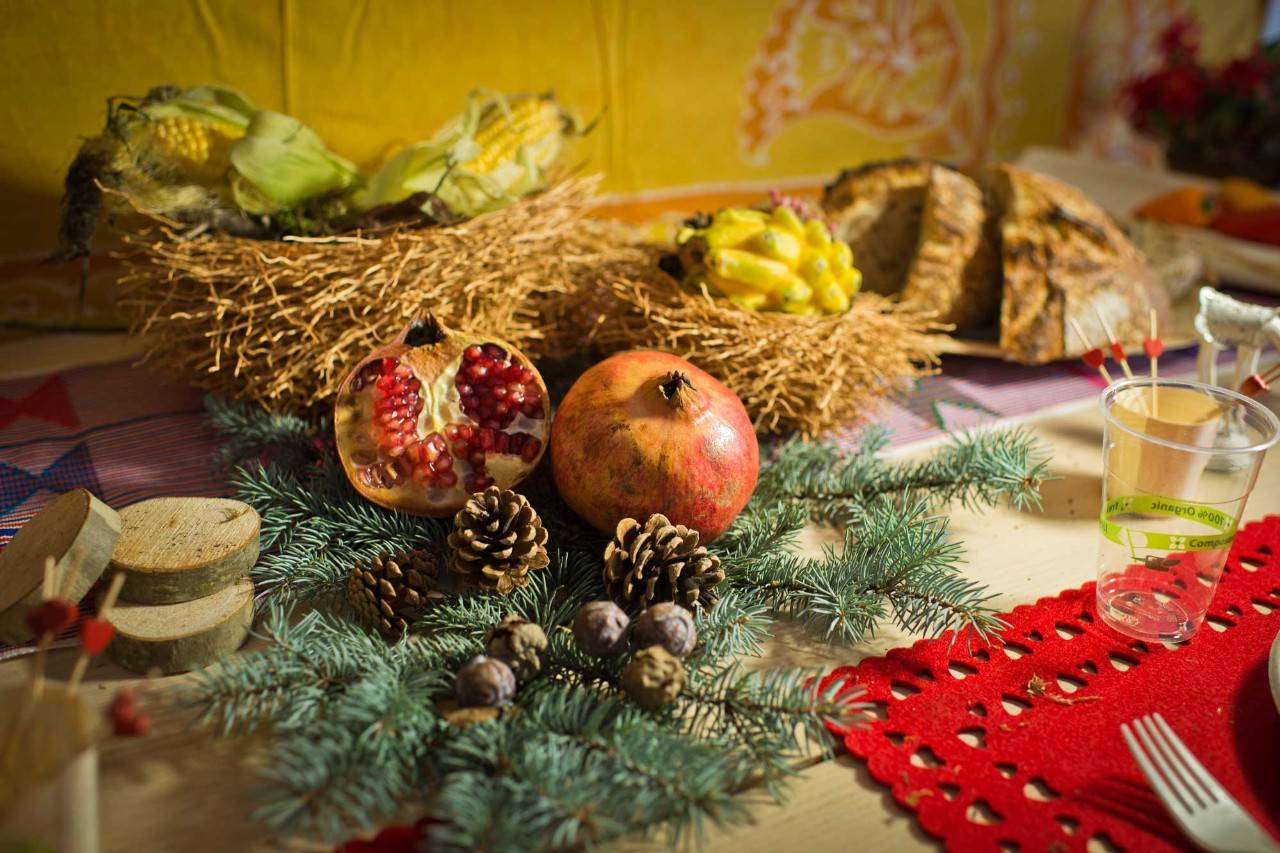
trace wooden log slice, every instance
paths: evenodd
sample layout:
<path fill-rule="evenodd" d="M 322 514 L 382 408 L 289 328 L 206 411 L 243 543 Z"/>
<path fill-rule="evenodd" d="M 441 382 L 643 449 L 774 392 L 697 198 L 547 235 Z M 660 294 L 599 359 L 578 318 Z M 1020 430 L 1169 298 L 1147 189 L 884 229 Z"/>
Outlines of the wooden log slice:
<path fill-rule="evenodd" d="M 237 650 L 247 637 L 253 618 L 253 583 L 245 578 L 224 589 L 199 599 L 180 603 L 155 605 L 119 601 L 109 615 L 117 633 L 108 649 L 109 656 L 121 666 L 134 672 L 145 673 L 155 668 L 166 674 L 175 674 L 210 665 Z"/>
<path fill-rule="evenodd" d="M 124 572 L 127 577 L 120 598 L 138 604 L 170 604 L 198 599 L 228 587 L 248 573 L 259 555 L 260 521 L 257 511 L 243 502 L 220 498 L 166 497 L 141 501 L 121 510 L 121 534 L 111 559 L 112 570 Z"/>
<path fill-rule="evenodd" d="M 120 533 L 121 522 L 116 512 L 82 488 L 58 496 L 22 527 L 0 554 L 0 642 L 20 644 L 33 638 L 25 622 L 27 609 L 40 604 L 46 557 L 55 559 L 54 592 L 61 589 L 67 572 L 78 572 L 71 584 L 69 598 L 77 603 L 101 575 L 108 564 Z"/>

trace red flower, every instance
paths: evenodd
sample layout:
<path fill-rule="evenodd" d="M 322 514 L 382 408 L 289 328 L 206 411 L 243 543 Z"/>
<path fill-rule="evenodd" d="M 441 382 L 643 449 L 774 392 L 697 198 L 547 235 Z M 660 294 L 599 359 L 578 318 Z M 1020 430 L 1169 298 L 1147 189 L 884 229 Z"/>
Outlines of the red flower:
<path fill-rule="evenodd" d="M 1167 61 L 1193 60 L 1199 48 L 1199 26 L 1193 17 L 1181 16 L 1173 19 L 1161 33 L 1158 42 L 1160 51 Z"/>
<path fill-rule="evenodd" d="M 1255 55 L 1237 59 L 1223 67 L 1217 80 L 1225 92 L 1247 96 L 1257 94 L 1270 69 L 1270 65 L 1262 56 Z"/>
<path fill-rule="evenodd" d="M 1194 118 L 1202 104 L 1206 86 L 1204 75 L 1192 66 L 1180 65 L 1159 71 L 1145 78 L 1141 78 L 1130 85 L 1129 92 L 1134 101 L 1134 121 L 1141 129 L 1148 126 L 1148 113 L 1159 112 L 1172 119 Z"/>

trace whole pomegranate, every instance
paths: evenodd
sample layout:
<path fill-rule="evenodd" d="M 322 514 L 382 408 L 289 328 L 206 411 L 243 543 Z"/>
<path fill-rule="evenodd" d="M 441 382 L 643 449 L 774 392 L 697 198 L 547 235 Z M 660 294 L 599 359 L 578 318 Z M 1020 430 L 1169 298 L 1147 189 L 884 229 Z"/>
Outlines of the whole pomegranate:
<path fill-rule="evenodd" d="M 532 472 L 545 450 L 549 410 L 545 385 L 530 360 L 511 345 L 495 337 L 452 333 L 431 316 L 415 321 L 396 338 L 361 361 L 341 384 L 333 412 L 336 444 L 346 476 L 364 497 L 382 506 L 421 515 L 448 516 L 458 511 L 472 494 L 495 484 L 509 489 Z"/>
<path fill-rule="evenodd" d="M 597 529 L 611 535 L 622 518 L 647 519 L 651 513 L 663 513 L 673 522 L 698 531 L 706 542 L 723 533 L 750 498 L 758 477 L 759 453 L 754 428 L 740 400 L 719 381 L 678 356 L 644 350 L 619 353 L 589 368 L 573 385 L 557 411 L 551 437 L 552 470 L 557 488 L 570 507 Z"/>

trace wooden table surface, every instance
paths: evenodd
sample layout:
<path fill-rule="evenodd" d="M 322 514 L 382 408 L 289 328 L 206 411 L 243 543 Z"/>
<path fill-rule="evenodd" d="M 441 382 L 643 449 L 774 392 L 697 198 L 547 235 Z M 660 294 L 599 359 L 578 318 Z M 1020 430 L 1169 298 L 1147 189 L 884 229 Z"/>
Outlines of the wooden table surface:
<path fill-rule="evenodd" d="M 251 819 L 255 773 L 265 759 L 259 738 L 215 739 L 191 725 L 191 713 L 173 703 L 184 676 L 153 681 L 150 697 L 155 706 L 153 732 L 145 738 L 110 740 L 101 751 L 100 810 L 102 851 L 146 851 L 150 853 L 280 849 L 325 849 L 309 843 L 268 838 L 264 827 Z M 965 574 L 991 586 L 997 607 L 1005 610 L 1093 579 L 1101 482 L 1101 417 L 1093 400 L 1037 415 L 1028 424 L 1053 455 L 1052 474 L 1059 478 L 1043 485 L 1044 511 L 1020 513 L 1004 508 L 979 514 L 956 509 L 951 514 L 952 531 L 966 544 Z M 827 851 L 936 849 L 936 845 L 855 759 L 843 755 L 803 768 L 790 785 L 788 803 L 779 807 L 755 791 L 743 794 L 757 804 L 751 823 L 709 833 L 707 850 L 740 853 L 784 850 Z M 791 625 L 780 625 L 759 665 L 833 666 L 852 663 L 917 639 L 888 625 L 873 639 L 853 647 L 832 647 L 812 639 Z M 1246 520 L 1280 512 L 1280 452 L 1273 452 L 1266 461 L 1245 513 Z M 116 688 L 134 678 L 106 661 L 92 667 L 86 680 L 91 700 L 104 706 Z M 0 663 L 0 687 L 23 678 L 25 660 Z M 71 666 L 72 651 L 54 652 L 50 674 L 64 676 Z M 636 841 L 617 846 L 628 851 L 662 849 L 656 843 Z M 927 452 L 924 446 L 896 450 L 894 455 Z M 814 531 L 805 547 L 815 548 L 823 536 Z M 1280 402 L 1273 393 L 1268 402 L 1274 408 Z"/>

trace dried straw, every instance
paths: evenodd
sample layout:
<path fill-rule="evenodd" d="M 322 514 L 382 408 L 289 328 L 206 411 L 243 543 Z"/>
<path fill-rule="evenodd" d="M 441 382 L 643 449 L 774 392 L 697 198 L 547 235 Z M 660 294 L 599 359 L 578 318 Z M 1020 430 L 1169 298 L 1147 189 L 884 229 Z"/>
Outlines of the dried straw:
<path fill-rule="evenodd" d="M 256 240 L 209 232 L 189 236 L 176 224 L 150 219 L 126 235 L 120 305 L 137 331 L 148 336 L 148 357 L 184 373 L 201 387 L 276 409 L 311 406 L 327 397 L 357 360 L 391 338 L 419 312 L 429 309 L 454 329 L 484 329 L 536 353 L 544 331 L 534 293 L 544 298 L 567 289 L 572 280 L 564 248 L 594 195 L 598 177 L 567 181 L 539 195 L 452 227 L 401 227 L 379 232 L 313 239 Z"/>
<path fill-rule="evenodd" d="M 548 341 L 549 349 L 563 351 L 588 348 L 600 353 L 635 348 L 655 348 L 679 354 L 720 379 L 742 399 L 759 430 L 766 432 L 798 431 L 810 435 L 863 421 L 873 414 L 879 402 L 914 378 L 931 372 L 936 364 L 936 338 L 925 333 L 945 327 L 930 322 L 931 315 L 872 294 L 858 295 L 847 314 L 829 317 L 803 317 L 774 312 L 749 312 L 706 293 L 690 293 L 656 266 L 663 250 L 629 239 L 624 229 L 612 223 L 592 222 L 579 229 L 575 238 L 581 251 L 572 268 L 583 273 L 576 288 L 547 309 L 556 335 Z"/>
<path fill-rule="evenodd" d="M 598 177 L 562 182 L 546 192 L 453 227 L 408 227 L 329 238 L 262 241 L 216 233 L 184 234 L 180 225 L 150 219 L 126 235 L 121 305 L 148 340 L 148 356 L 185 373 L 200 386 L 275 409 L 309 407 L 326 399 L 349 369 L 368 352 L 390 339 L 416 314 L 429 309 L 451 327 L 498 334 L 534 356 L 656 348 L 682 355 L 716 376 L 741 397 L 760 430 L 814 433 L 866 419 L 878 401 L 936 364 L 928 315 L 869 294 L 858 297 L 849 313 L 836 317 L 805 317 L 745 311 L 705 293 L 689 293 L 656 266 L 662 250 L 642 243 L 624 226 L 587 219 Z"/>

